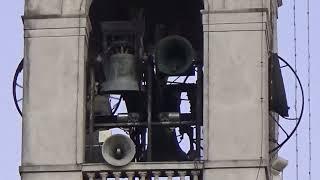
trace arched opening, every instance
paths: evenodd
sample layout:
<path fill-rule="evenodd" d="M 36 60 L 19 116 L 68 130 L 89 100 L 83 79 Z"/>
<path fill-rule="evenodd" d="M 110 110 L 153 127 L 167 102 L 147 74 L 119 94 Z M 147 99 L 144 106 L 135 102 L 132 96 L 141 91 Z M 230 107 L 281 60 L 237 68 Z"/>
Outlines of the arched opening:
<path fill-rule="evenodd" d="M 155 1 L 145 0 L 93 0 L 89 13 L 92 28 L 89 41 L 89 60 L 94 66 L 93 81 L 88 77 L 88 83 L 93 85 L 88 88 L 88 92 L 92 92 L 88 109 L 87 120 L 87 147 L 86 158 L 88 162 L 103 162 L 101 155 L 97 157 L 91 154 L 101 154 L 102 140 L 98 143 L 98 131 L 115 128 L 119 128 L 128 134 L 136 146 L 136 152 L 135 161 L 182 161 L 200 159 L 202 155 L 201 151 L 202 101 L 203 34 L 202 21 L 202 14 L 203 4 L 202 0 L 159 0 Z M 162 53 L 163 61 L 157 62 L 158 53 Z M 171 50 L 178 47 L 178 50 Z"/>

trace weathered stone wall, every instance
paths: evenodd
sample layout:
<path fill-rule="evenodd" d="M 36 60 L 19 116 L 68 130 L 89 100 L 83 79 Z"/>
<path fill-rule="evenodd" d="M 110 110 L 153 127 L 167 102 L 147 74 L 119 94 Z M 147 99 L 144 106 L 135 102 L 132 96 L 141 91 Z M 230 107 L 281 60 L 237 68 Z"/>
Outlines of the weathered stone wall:
<path fill-rule="evenodd" d="M 255 179 L 259 172 L 259 179 L 268 179 L 266 173 L 269 166 L 268 87 L 268 60 L 269 52 L 273 47 L 270 21 L 270 17 L 274 14 L 270 13 L 271 1 L 267 0 L 210 0 L 205 2 L 206 9 L 203 11 L 205 67 L 204 84 L 204 117 L 206 133 L 206 145 L 205 152 L 207 161 L 204 176 L 204 180 L 217 179 L 225 179 L 229 180 L 244 179 Z"/>
<path fill-rule="evenodd" d="M 25 3 L 25 16 L 66 16 L 75 15 L 77 16 L 83 14 L 81 15 L 87 14 L 92 0 L 26 0 Z"/>
<path fill-rule="evenodd" d="M 85 102 L 86 94 L 85 90 L 88 35 L 90 31 L 90 23 L 87 16 L 90 1 L 82 0 L 44 0 L 26 0 L 25 4 L 24 27 L 25 46 L 24 71 L 23 133 L 22 160 L 21 175 L 22 179 L 27 180 L 46 179 L 50 180 L 61 179 L 79 180 L 83 178 L 81 172 L 67 172 L 71 170 L 65 169 L 65 172 L 51 173 L 24 172 L 25 167 L 41 167 L 41 165 L 51 166 L 76 165 L 84 162 L 85 120 Z"/>

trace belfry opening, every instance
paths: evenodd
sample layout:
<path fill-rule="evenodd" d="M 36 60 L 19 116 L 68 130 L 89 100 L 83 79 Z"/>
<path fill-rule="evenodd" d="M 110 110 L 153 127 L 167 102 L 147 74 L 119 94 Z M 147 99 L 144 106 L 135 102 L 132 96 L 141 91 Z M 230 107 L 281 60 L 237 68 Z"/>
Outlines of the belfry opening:
<path fill-rule="evenodd" d="M 203 38 L 202 17 L 203 2 L 199 0 L 153 1 L 107 0 L 108 1 L 96 0 L 91 3 L 89 14 L 92 27 L 89 40 L 88 60 L 92 65 L 87 72 L 88 109 L 87 113 L 86 158 L 88 162 L 103 162 L 108 160 L 102 158 L 101 146 L 101 142 L 97 142 L 103 131 L 118 132 L 126 134 L 135 146 L 130 147 L 136 153 L 132 160 L 140 162 L 151 161 L 191 161 L 195 159 L 201 159 L 202 150 L 201 129 L 203 124 L 202 115 Z M 114 143 L 108 146 L 116 146 Z"/>

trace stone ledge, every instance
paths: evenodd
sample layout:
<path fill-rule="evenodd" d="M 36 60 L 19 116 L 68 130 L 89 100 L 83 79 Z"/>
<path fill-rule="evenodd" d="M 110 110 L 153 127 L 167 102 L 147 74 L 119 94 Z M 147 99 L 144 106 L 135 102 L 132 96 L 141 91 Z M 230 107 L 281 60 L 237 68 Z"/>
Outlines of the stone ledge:
<path fill-rule="evenodd" d="M 63 29 L 47 29 L 29 30 L 25 30 L 24 35 L 25 38 L 29 38 L 46 37 L 61 37 L 78 36 L 88 36 L 89 33 L 87 32 L 85 28 L 67 28 Z"/>
<path fill-rule="evenodd" d="M 235 24 L 217 24 L 207 25 L 203 25 L 203 31 L 206 32 L 220 32 L 237 31 L 266 31 L 267 27 L 266 23 L 262 22 L 263 23 L 259 22 L 261 23 L 257 23 Z"/>
<path fill-rule="evenodd" d="M 269 11 L 268 8 L 245 8 L 241 9 L 231 9 L 215 10 L 201 10 L 202 14 L 211 14 L 228 13 L 244 13 L 261 12 L 267 12 Z"/>
<path fill-rule="evenodd" d="M 143 170 L 147 171 L 152 170 L 193 170 L 197 169 L 202 170 L 209 169 L 242 168 L 268 168 L 268 161 L 264 160 L 227 160 L 225 161 L 208 161 L 174 162 L 154 162 L 144 163 L 140 162 L 136 163 L 131 163 L 126 166 L 116 168 L 108 165 L 104 163 L 97 163 L 73 165 L 26 165 L 19 168 L 20 173 L 30 173 L 53 172 L 76 172 L 80 171 L 87 172 L 110 171 L 115 171 L 113 170 L 122 171 L 136 171 Z"/>
<path fill-rule="evenodd" d="M 41 18 L 27 19 L 23 18 L 24 25 L 24 29 L 26 30 L 45 29 L 57 29 L 76 28 L 85 28 L 89 30 L 87 31 L 91 31 L 91 26 L 89 18 L 85 17 L 76 17 L 73 16 L 69 17 L 62 17 L 56 18 L 58 17 L 46 18 Z"/>
<path fill-rule="evenodd" d="M 172 169 L 177 170 L 186 170 L 203 169 L 203 161 L 199 161 L 195 162 L 191 161 L 192 162 L 147 162 L 143 163 L 141 162 L 135 163 L 131 163 L 127 165 L 122 167 L 116 168 L 117 171 L 127 170 L 131 170 L 135 171 L 140 170 L 147 170 L 145 171 L 152 170 L 168 170 Z M 115 170 L 115 168 L 106 164 L 100 163 L 102 164 L 83 164 L 82 167 L 82 171 L 88 172 L 93 171 L 104 171 Z"/>
<path fill-rule="evenodd" d="M 22 20 L 35 19 L 47 19 L 54 18 L 58 19 L 65 18 L 86 18 L 89 16 L 86 14 L 68 14 L 64 15 L 25 15 L 21 16 Z"/>
<path fill-rule="evenodd" d="M 261 159 L 263 160 L 256 159 L 258 160 L 230 160 L 212 161 L 208 161 L 204 163 L 204 169 L 214 169 L 231 168 L 259 168 L 259 167 L 263 168 L 268 166 L 268 161 Z"/>
<path fill-rule="evenodd" d="M 20 174 L 23 173 L 33 173 L 50 172 L 74 172 L 81 171 L 81 165 L 23 165 L 25 166 L 20 166 L 19 169 Z"/>
<path fill-rule="evenodd" d="M 249 12 L 241 11 L 208 11 L 205 13 L 203 13 L 202 22 L 203 20 L 203 25 L 214 24 L 240 24 L 255 23 L 268 22 L 269 18 L 268 12 L 264 11 L 259 12 L 255 11 L 247 11 Z"/>

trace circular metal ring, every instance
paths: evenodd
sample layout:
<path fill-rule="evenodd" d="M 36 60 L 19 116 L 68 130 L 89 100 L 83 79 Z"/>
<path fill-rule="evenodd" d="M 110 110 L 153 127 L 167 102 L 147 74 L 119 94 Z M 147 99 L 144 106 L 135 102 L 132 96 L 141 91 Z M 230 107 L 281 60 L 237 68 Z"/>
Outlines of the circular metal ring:
<path fill-rule="evenodd" d="M 23 63 L 24 59 L 22 59 L 19 64 L 15 72 L 13 80 L 12 88 L 12 92 L 15 105 L 16 108 L 20 115 L 22 116 L 22 110 L 19 105 L 19 101 L 23 100 L 22 98 L 18 100 L 17 97 L 17 87 L 22 88 L 24 87 L 20 85 L 17 82 L 19 76 L 23 69 Z"/>
<path fill-rule="evenodd" d="M 304 93 L 302 84 L 299 77 L 295 71 L 289 63 L 281 57 L 277 55 L 278 59 L 279 59 L 284 63 L 286 67 L 290 67 L 289 68 L 293 73 L 299 85 L 301 92 L 301 100 L 302 104 L 299 116 L 298 116 L 296 124 L 292 131 L 288 134 L 287 138 L 279 144 L 276 147 L 269 151 L 269 153 L 271 153 L 279 149 L 290 139 L 297 129 L 301 121 L 303 115 L 304 109 Z"/>

